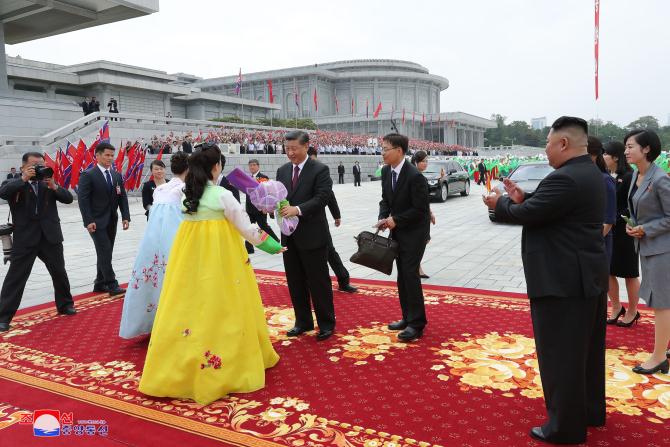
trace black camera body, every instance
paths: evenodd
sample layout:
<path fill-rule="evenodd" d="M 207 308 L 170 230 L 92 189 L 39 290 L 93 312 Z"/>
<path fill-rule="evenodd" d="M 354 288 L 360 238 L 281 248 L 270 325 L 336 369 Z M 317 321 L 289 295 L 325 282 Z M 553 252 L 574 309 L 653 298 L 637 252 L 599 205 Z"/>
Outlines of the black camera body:
<path fill-rule="evenodd" d="M 51 177 L 53 177 L 54 173 L 53 169 L 47 166 L 41 165 L 34 165 L 35 175 L 31 180 L 34 180 L 41 181 Z"/>

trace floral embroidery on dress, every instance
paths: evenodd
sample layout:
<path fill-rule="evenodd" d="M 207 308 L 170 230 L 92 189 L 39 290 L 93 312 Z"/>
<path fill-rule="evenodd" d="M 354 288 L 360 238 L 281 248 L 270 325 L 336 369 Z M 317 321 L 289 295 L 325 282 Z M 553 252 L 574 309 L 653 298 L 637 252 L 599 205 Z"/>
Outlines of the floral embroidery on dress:
<path fill-rule="evenodd" d="M 191 330 L 187 328 L 182 331 L 182 336 L 186 337 L 190 335 L 191 334 Z"/>
<path fill-rule="evenodd" d="M 131 275 L 130 284 L 133 289 L 139 289 L 142 282 L 147 283 L 151 283 L 152 287 L 158 288 L 159 275 L 164 275 L 165 273 L 167 263 L 164 254 L 159 259 L 159 255 L 156 253 L 151 265 L 143 267 L 141 274 L 138 274 L 137 270 L 133 270 Z"/>
<path fill-rule="evenodd" d="M 207 364 L 203 363 L 200 365 L 200 369 L 202 369 L 212 367 L 215 369 L 220 369 L 222 365 L 222 361 L 220 357 L 216 355 L 212 354 L 209 350 L 204 353 L 205 358 L 207 358 Z"/>
<path fill-rule="evenodd" d="M 154 311 L 157 307 L 158 306 L 154 303 L 149 303 L 146 308 L 146 312 L 149 313 Z"/>

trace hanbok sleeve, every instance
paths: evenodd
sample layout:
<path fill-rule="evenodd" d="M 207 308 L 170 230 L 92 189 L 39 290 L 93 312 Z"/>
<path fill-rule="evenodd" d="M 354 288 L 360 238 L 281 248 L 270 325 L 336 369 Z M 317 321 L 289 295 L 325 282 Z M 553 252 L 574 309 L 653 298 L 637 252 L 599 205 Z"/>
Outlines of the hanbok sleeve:
<path fill-rule="evenodd" d="M 271 254 L 275 254 L 281 251 L 281 244 L 256 225 L 251 223 L 245 210 L 241 205 L 234 197 L 230 191 L 221 188 L 222 190 L 219 196 L 219 202 L 224 212 L 225 216 L 236 228 L 245 239 L 261 250 Z"/>

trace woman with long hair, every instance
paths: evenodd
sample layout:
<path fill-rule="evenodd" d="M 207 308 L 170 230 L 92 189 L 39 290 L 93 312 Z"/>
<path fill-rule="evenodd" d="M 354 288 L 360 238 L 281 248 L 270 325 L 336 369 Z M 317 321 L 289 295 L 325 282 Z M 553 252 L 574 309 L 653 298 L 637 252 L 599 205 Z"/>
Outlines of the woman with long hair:
<path fill-rule="evenodd" d="M 612 316 L 607 320 L 607 324 L 615 324 L 622 327 L 631 327 L 640 317 L 638 309 L 640 282 L 639 277 L 639 257 L 635 249 L 634 239 L 626 233 L 626 222 L 622 216 L 630 217 L 628 202 L 628 193 L 633 175 L 633 170 L 626 160 L 624 144 L 616 140 L 604 144 L 604 160 L 615 182 L 617 207 L 616 220 L 613 230 L 613 251 L 610 267 L 609 288 L 608 295 L 612 304 Z M 628 308 L 623 307 L 619 299 L 619 285 L 618 278 L 624 279 L 628 297 Z"/>
<path fill-rule="evenodd" d="M 263 388 L 265 384 L 265 369 L 275 366 L 279 359 L 271 344 L 258 285 L 243 242 L 243 237 L 263 251 L 274 254 L 284 251 L 280 244 L 250 222 L 244 210 L 229 191 L 214 184 L 221 171 L 221 152 L 215 144 L 205 144 L 190 157 L 183 202 L 185 215 L 174 240 L 139 389 L 143 393 L 154 396 L 192 399 L 203 406 L 234 392 L 250 392 Z"/>
<path fill-rule="evenodd" d="M 616 193 L 615 184 L 613 179 L 607 170 L 607 167 L 603 157 L 603 146 L 601 142 L 598 138 L 592 136 L 588 136 L 587 150 L 592 160 L 601 171 L 605 185 L 606 193 L 605 215 L 603 217 L 603 233 L 608 261 L 611 262 L 613 241 L 611 231 L 616 219 Z"/>
<path fill-rule="evenodd" d="M 164 278 L 169 253 L 177 230 L 183 218 L 181 207 L 182 191 L 188 168 L 188 154 L 178 153 L 171 157 L 171 170 L 174 176 L 168 183 L 164 182 L 153 191 L 151 211 L 142 241 L 139 246 L 138 253 L 125 296 L 119 332 L 119 336 L 127 339 L 151 332 Z"/>
<path fill-rule="evenodd" d="M 428 165 L 428 156 L 426 152 L 422 150 L 418 150 L 412 157 L 411 161 L 417 168 L 420 172 L 424 172 Z M 424 279 L 428 279 L 429 277 L 423 270 L 421 264 L 419 267 L 419 273 L 420 277 Z M 435 216 L 430 209 L 430 215 L 431 222 L 434 226 L 436 222 Z M 430 241 L 430 237 L 429 235 L 426 241 L 427 245 Z"/>

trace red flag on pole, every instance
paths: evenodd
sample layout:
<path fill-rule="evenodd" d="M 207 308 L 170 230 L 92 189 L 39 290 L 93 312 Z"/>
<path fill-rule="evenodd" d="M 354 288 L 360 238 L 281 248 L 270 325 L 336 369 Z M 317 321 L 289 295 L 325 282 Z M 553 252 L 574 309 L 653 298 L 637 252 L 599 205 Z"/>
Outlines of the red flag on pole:
<path fill-rule="evenodd" d="M 366 118 L 369 118 L 369 100 L 366 99 Z"/>
<path fill-rule="evenodd" d="M 337 93 L 335 89 L 334 96 L 335 102 L 336 114 L 339 114 L 339 102 L 337 97 Z"/>
<path fill-rule="evenodd" d="M 422 113 L 422 126 L 425 126 L 425 113 Z"/>
<path fill-rule="evenodd" d="M 313 98 L 315 109 L 316 112 L 318 112 L 318 102 L 317 89 L 315 86 Z"/>
<path fill-rule="evenodd" d="M 599 20 L 600 4 L 600 0 L 595 0 L 595 37 L 594 41 L 595 63 L 595 99 L 598 100 L 599 96 L 599 76 L 598 72 L 599 58 Z"/>
<path fill-rule="evenodd" d="M 377 119 L 382 109 L 382 105 L 381 100 L 378 105 L 373 114 L 373 118 Z"/>
<path fill-rule="evenodd" d="M 412 116 L 412 121 L 414 125 L 415 123 L 415 111 L 413 111 Z"/>
<path fill-rule="evenodd" d="M 402 113 L 402 123 L 404 126 L 405 122 L 405 108 L 403 108 Z"/>
<path fill-rule="evenodd" d="M 59 182 L 58 173 L 58 169 L 56 161 L 57 160 L 52 159 L 45 151 L 44 155 L 45 163 L 46 166 L 51 168 L 54 172 L 53 178 L 55 183 L 58 184 Z M 58 158 L 58 153 L 56 153 L 56 159 Z"/>
<path fill-rule="evenodd" d="M 115 170 L 120 173 L 121 173 L 123 165 L 125 154 L 125 146 L 121 146 L 117 155 L 117 157 L 114 164 L 115 166 Z"/>
<path fill-rule="evenodd" d="M 354 115 L 355 111 L 355 105 L 354 100 L 352 97 L 351 104 L 351 110 L 352 116 Z"/>
<path fill-rule="evenodd" d="M 80 174 L 86 151 L 86 145 L 82 139 L 80 139 L 73 161 L 71 172 L 71 176 L 70 187 L 75 188 L 78 184 Z"/>
<path fill-rule="evenodd" d="M 274 103 L 273 96 L 273 87 L 272 80 L 268 80 L 267 82 L 268 88 L 269 103 Z"/>

